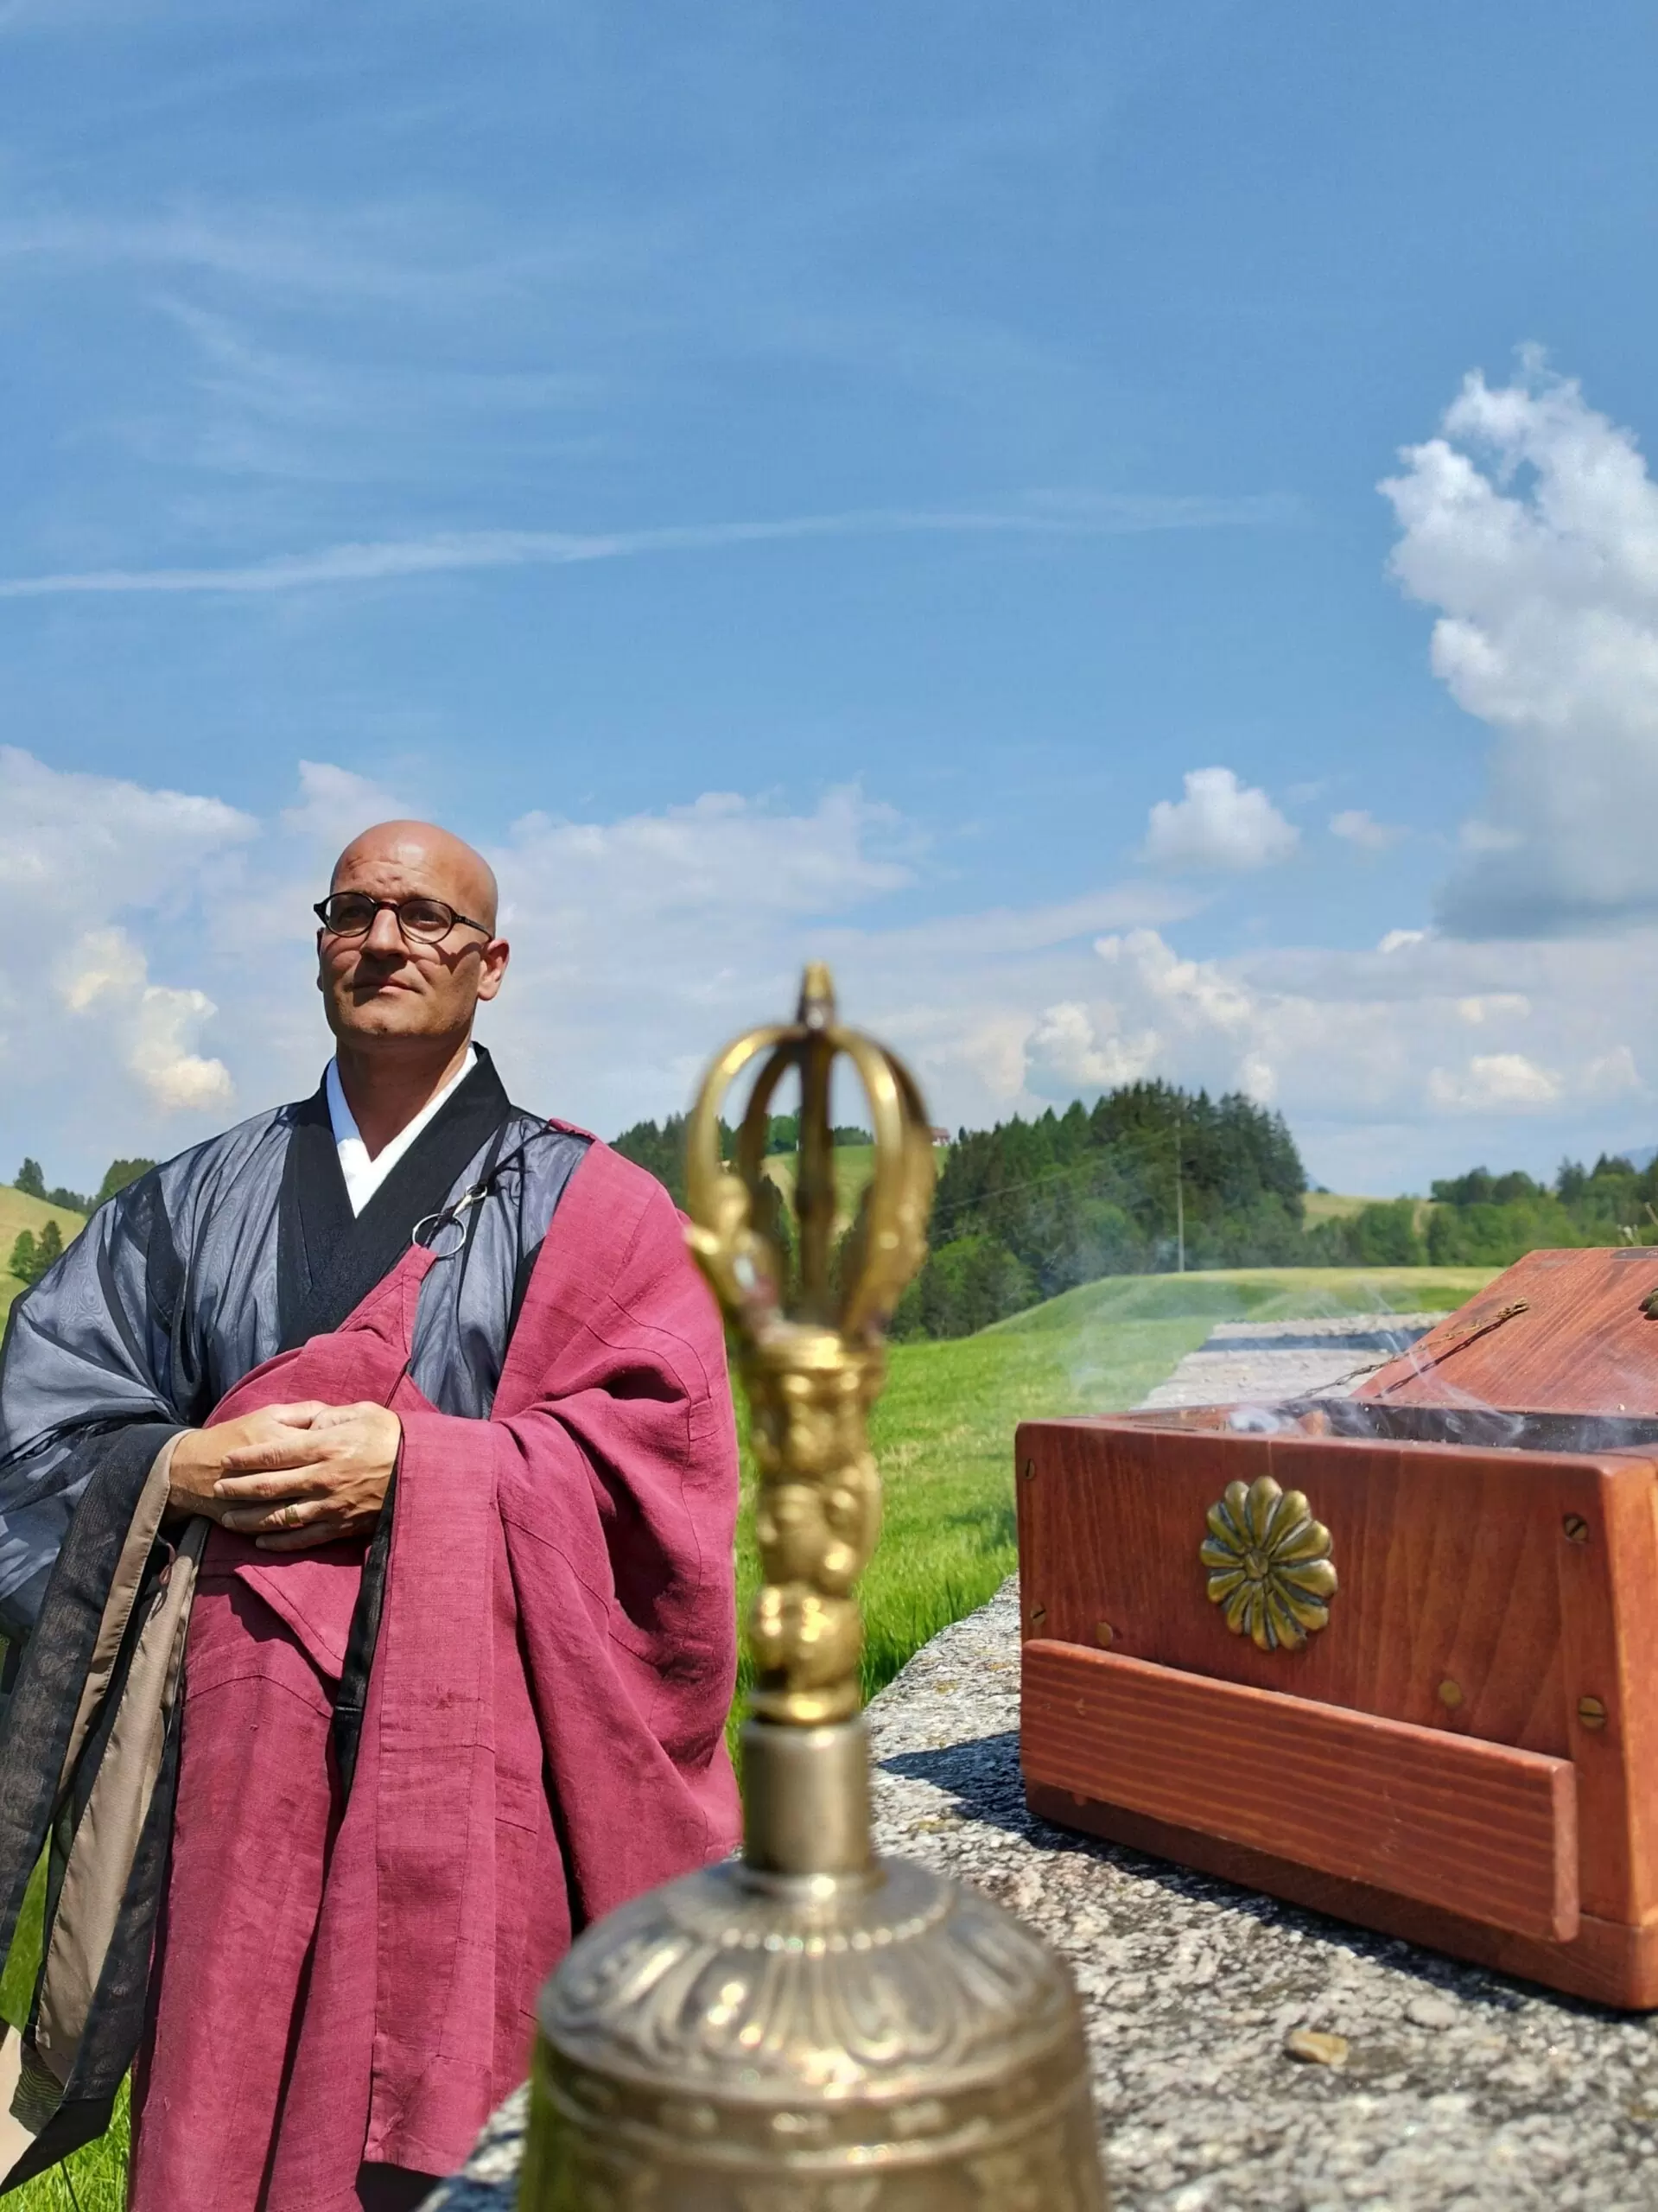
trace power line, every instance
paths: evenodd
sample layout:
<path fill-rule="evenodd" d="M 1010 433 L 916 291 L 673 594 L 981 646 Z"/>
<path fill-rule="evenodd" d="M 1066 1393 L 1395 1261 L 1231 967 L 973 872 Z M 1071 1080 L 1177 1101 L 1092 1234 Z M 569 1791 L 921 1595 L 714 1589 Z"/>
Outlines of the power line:
<path fill-rule="evenodd" d="M 987 1205 L 1000 1198 L 1019 1194 L 1083 1173 L 1093 1172 L 1102 1164 L 1102 1155 L 1097 1155 L 1067 1166 L 1051 1170 L 1042 1175 L 1020 1183 L 1000 1185 L 995 1189 L 964 1197 L 946 1206 L 933 1208 L 933 1218 L 937 1219 L 968 1206 Z M 1118 1144 L 1133 1141 L 1114 1140 Z"/>

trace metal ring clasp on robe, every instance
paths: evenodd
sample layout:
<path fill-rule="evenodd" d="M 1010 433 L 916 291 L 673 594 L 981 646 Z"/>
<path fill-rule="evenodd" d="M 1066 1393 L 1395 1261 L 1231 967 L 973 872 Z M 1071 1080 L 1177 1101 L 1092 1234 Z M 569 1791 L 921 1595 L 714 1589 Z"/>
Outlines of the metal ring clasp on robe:
<path fill-rule="evenodd" d="M 438 1260 L 458 1256 L 465 1248 L 467 1228 L 463 1216 L 488 1195 L 488 1185 L 481 1183 L 468 1189 L 454 1205 L 425 1216 L 415 1224 L 411 1235 L 411 1243 L 434 1253 Z M 437 1249 L 435 1239 L 446 1227 L 459 1230 L 459 1241 L 447 1249 Z"/>

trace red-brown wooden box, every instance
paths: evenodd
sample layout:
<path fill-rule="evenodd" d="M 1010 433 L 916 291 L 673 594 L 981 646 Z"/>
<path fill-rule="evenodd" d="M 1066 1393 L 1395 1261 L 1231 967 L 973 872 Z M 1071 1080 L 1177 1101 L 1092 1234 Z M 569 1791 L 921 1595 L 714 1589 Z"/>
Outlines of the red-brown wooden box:
<path fill-rule="evenodd" d="M 1024 1645 L 1021 1755 L 1029 1803 L 1042 1815 L 1325 1911 L 1617 2006 L 1658 2005 L 1658 1249 L 1533 1254 L 1345 1401 L 1022 1423 L 1015 1442 Z M 1265 1478 L 1305 1497 L 1328 1535 L 1337 1584 L 1324 1625 L 1298 1649 L 1263 1649 L 1228 1628 L 1199 1551 L 1227 1485 Z"/>

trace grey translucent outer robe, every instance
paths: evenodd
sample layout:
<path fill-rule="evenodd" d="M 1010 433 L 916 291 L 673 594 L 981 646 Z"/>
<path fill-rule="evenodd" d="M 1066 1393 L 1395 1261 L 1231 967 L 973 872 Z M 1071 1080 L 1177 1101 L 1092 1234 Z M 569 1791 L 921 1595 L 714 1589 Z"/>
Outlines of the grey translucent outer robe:
<path fill-rule="evenodd" d="M 152 1171 L 101 1209 L 50 1274 L 14 1305 L 0 1363 L 0 1631 L 15 1636 L 31 1629 L 73 1510 L 112 1433 L 140 1426 L 155 1428 L 152 1455 L 172 1429 L 200 1424 L 235 1382 L 276 1353 L 336 1325 L 396 1262 L 423 1217 L 446 1258 L 423 1283 L 411 1378 L 441 1412 L 487 1416 L 522 1290 L 562 1189 L 589 1140 L 509 1105 L 487 1053 L 354 1220 L 351 1213 L 323 1094 L 253 1118 Z M 454 1221 L 431 1222 L 481 1183 L 488 1189 Z"/>

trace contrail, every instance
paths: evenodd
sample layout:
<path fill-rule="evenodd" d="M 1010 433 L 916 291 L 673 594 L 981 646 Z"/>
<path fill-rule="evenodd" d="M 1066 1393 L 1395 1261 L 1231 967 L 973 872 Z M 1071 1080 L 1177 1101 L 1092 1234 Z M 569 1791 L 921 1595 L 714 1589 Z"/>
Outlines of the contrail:
<path fill-rule="evenodd" d="M 588 534 L 516 530 L 435 533 L 416 537 L 350 543 L 223 568 L 105 569 L 0 579 L 0 599 L 121 594 L 269 594 L 467 570 L 576 564 L 807 539 L 923 534 L 1005 534 L 1048 537 L 1091 537 L 1150 531 L 1271 525 L 1293 518 L 1294 502 L 1274 494 L 1231 499 L 1121 495 L 1022 511 L 862 511 L 750 522 L 731 522 Z"/>

